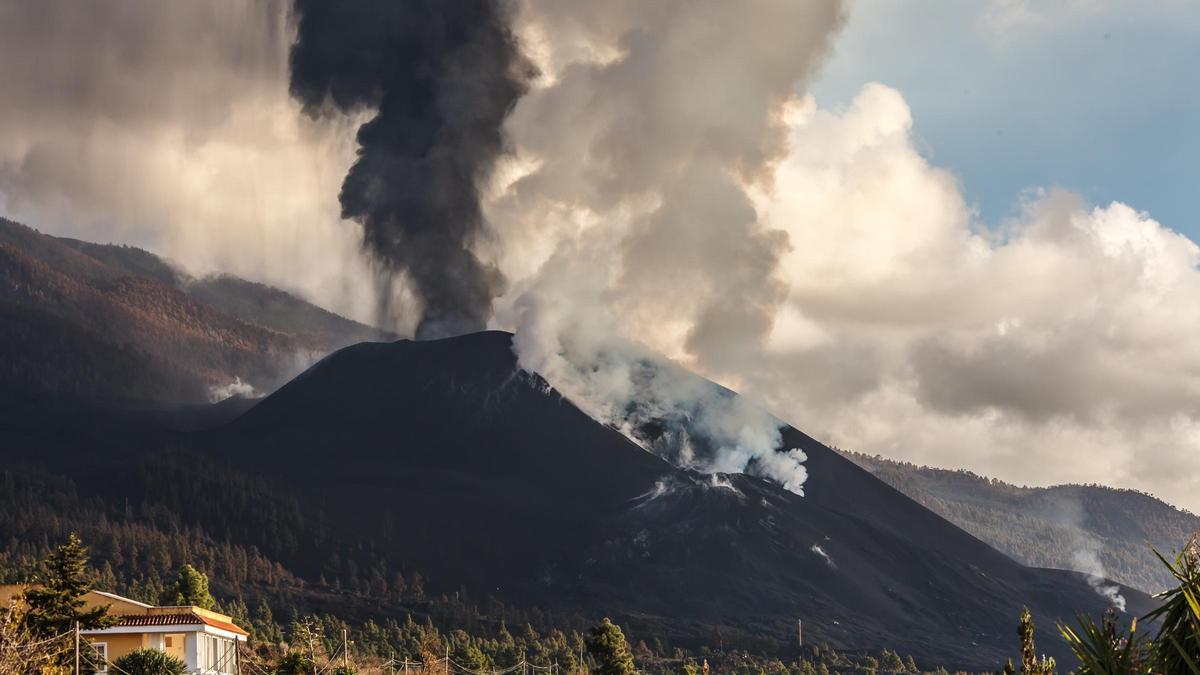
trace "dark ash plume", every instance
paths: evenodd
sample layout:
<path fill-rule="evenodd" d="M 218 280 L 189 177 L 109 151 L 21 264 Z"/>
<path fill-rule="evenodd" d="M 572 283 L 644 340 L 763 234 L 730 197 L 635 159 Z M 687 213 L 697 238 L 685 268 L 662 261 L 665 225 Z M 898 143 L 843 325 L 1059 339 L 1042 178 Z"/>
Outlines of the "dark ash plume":
<path fill-rule="evenodd" d="M 293 0 L 298 33 L 290 54 L 291 90 L 310 116 L 373 107 L 378 113 L 358 130 L 359 157 L 345 178 L 340 195 L 343 216 L 363 225 L 365 246 L 383 263 L 389 274 L 404 273 L 425 307 L 415 336 L 433 338 L 484 329 L 503 281 L 497 269 L 481 262 L 469 248 L 484 226 L 477 184 L 504 150 L 503 121 L 527 88 L 533 69 L 521 54 L 509 25 L 510 12 L 504 0 Z"/>

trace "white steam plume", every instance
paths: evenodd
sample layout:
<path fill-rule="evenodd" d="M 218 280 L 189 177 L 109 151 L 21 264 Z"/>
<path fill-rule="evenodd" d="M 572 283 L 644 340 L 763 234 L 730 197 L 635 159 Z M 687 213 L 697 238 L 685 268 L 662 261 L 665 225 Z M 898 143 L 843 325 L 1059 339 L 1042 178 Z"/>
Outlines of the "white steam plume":
<path fill-rule="evenodd" d="M 527 0 L 521 4 L 517 28 L 544 76 L 515 109 L 508 125 L 517 159 L 497 176 L 486 210 L 502 244 L 490 253 L 509 278 L 521 280 L 498 305 L 498 323 L 517 330 L 516 348 L 522 366 L 539 373 L 577 404 L 676 464 L 712 472 L 747 472 L 774 479 L 798 493 L 806 477 L 803 452 L 781 448 L 779 420 L 727 392 L 685 373 L 653 352 L 682 360 L 735 364 L 765 341 L 786 289 L 775 277 L 775 268 L 788 247 L 786 234 L 763 223 L 751 200 L 750 187 L 766 177 L 787 146 L 781 113 L 820 64 L 843 18 L 840 3 L 681 1 L 668 2 Z M 668 342 L 646 338 L 668 334 Z"/>
<path fill-rule="evenodd" d="M 1083 527 L 1087 515 L 1083 505 L 1077 498 L 1062 496 L 1055 505 L 1055 519 L 1066 527 L 1072 540 L 1072 562 L 1074 569 L 1087 575 L 1087 581 L 1090 588 L 1099 595 L 1107 599 L 1110 605 L 1122 612 L 1126 612 L 1126 600 L 1120 593 L 1120 586 L 1109 581 L 1107 572 L 1100 558 L 1100 544 L 1093 535 Z"/>
<path fill-rule="evenodd" d="M 263 396 L 263 393 L 258 391 L 250 384 L 241 380 L 240 377 L 235 377 L 234 380 L 224 385 L 216 385 L 210 386 L 208 391 L 209 399 L 213 404 L 236 396 L 244 398 L 257 398 Z"/>
<path fill-rule="evenodd" d="M 1106 570 L 1101 562 L 1096 548 L 1086 547 L 1073 551 L 1072 560 L 1077 570 L 1087 575 L 1088 583 L 1092 590 L 1109 601 L 1110 605 L 1122 612 L 1126 612 L 1126 600 L 1120 593 L 1120 586 L 1109 582 L 1106 577 Z"/>
<path fill-rule="evenodd" d="M 613 335 L 606 312 L 576 314 L 573 303 L 564 306 L 531 290 L 517 303 L 520 326 L 513 340 L 521 368 L 541 374 L 569 399 L 594 418 L 609 424 L 651 451 L 676 465 L 709 473 L 749 473 L 777 481 L 792 492 L 803 494 L 802 486 L 807 476 L 804 453 L 797 448 L 782 452 L 781 422 L 759 407 L 680 368 L 650 350 Z"/>

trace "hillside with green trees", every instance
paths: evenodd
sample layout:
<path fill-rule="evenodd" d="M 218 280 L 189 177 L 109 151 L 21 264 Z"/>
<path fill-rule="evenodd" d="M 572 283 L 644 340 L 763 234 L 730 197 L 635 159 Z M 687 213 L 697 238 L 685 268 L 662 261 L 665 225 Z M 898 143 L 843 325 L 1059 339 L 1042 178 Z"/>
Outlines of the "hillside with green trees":
<path fill-rule="evenodd" d="M 485 673 L 522 671 L 527 673 L 629 675 L 636 673 L 770 673 L 789 674 L 946 672 L 933 666 L 923 672 L 913 659 L 885 649 L 877 653 L 844 653 L 822 645 L 809 645 L 792 655 L 769 655 L 705 645 L 695 648 L 672 646 L 653 636 L 632 636 L 606 617 L 571 629 L 554 625 L 559 617 L 535 612 L 529 616 L 543 622 L 539 629 L 533 623 L 509 624 L 501 607 L 493 614 L 460 598 L 439 597 L 420 602 L 399 602 L 362 621 L 334 613 L 302 613 L 288 596 L 264 598 L 253 616 L 248 616 L 242 598 L 215 599 L 206 589 L 229 585 L 186 562 L 173 571 L 159 598 L 142 596 L 147 601 L 200 605 L 233 614 L 236 622 L 251 629 L 251 639 L 242 652 L 243 672 L 258 675 L 299 675 L 369 673 Z M 111 561 L 92 554 L 73 532 L 21 575 L 5 568 L 9 578 L 36 585 L 12 606 L 0 609 L 0 672 L 25 675 L 45 665 L 67 664 L 72 660 L 71 627 L 77 620 L 84 628 L 103 627 L 113 621 L 102 609 L 84 610 L 80 598 L 89 588 L 105 589 L 105 569 L 111 570 Z M 129 653 L 112 665 L 130 675 L 178 675 L 182 664 L 158 651 L 145 649 Z M 45 651 L 36 653 L 25 646 L 40 644 Z M 4 664 L 18 661 L 23 665 L 4 669 Z"/>
<path fill-rule="evenodd" d="M 1153 548 L 1171 556 L 1200 528 L 1200 517 L 1141 492 L 1098 485 L 1063 485 L 1044 488 L 1020 487 L 965 471 L 941 469 L 840 450 L 847 457 L 885 482 L 965 530 L 1021 562 L 1031 566 L 1094 572 L 1099 569 L 1106 578 L 1153 594 L 1177 582 L 1154 554 Z"/>
<path fill-rule="evenodd" d="M 503 620 L 466 627 L 451 620 L 438 625 L 430 615 L 418 623 L 411 612 L 377 621 L 349 622 L 335 615 L 294 614 L 284 627 L 272 620 L 252 625 L 254 630 L 239 659 L 243 672 L 259 675 L 343 675 L 395 673 L 477 675 L 512 673 L 627 675 L 642 673 L 693 675 L 716 673 L 797 675 L 946 673 L 944 668 L 918 663 L 886 649 L 876 654 L 843 654 L 819 645 L 799 648 L 789 658 L 703 647 L 693 651 L 633 638 L 606 616 L 583 633 L 551 627 L 540 632 L 529 624 L 514 634 Z M 85 609 L 81 598 L 97 575 L 83 543 L 73 533 L 45 557 L 25 580 L 31 586 L 0 611 L 0 672 L 15 675 L 66 675 L 77 658 L 90 670 L 110 667 L 126 675 L 181 675 L 184 663 L 153 649 L 134 650 L 109 665 L 96 653 L 76 647 L 71 626 L 104 627 L 113 621 L 104 608 Z M 1194 544 L 1173 562 L 1159 559 L 1176 584 L 1160 596 L 1161 605 L 1144 618 L 1152 622 L 1152 630 L 1139 632 L 1136 617 L 1127 623 L 1111 609 L 1099 619 L 1080 614 L 1074 624 L 1057 623 L 1057 638 L 1067 642 L 1077 661 L 1071 672 L 1081 675 L 1200 675 L 1200 553 Z M 1028 608 L 1021 612 L 1012 644 L 1019 648 L 1018 668 L 1011 657 L 1000 669 L 1003 674 L 1056 675 L 1061 664 L 1042 655 Z M 205 573 L 184 562 L 166 594 L 177 601 L 217 604 L 207 590 L 210 581 Z"/>

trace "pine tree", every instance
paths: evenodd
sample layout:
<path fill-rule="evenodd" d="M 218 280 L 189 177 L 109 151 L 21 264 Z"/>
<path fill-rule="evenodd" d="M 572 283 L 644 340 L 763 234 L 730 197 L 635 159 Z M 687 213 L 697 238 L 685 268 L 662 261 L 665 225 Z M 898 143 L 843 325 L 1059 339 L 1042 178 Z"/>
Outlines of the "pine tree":
<path fill-rule="evenodd" d="M 890 673 L 902 673 L 906 671 L 905 666 L 902 660 L 897 653 L 889 649 L 885 649 L 882 653 L 879 662 L 879 666 L 880 670 Z"/>
<path fill-rule="evenodd" d="M 271 608 L 263 598 L 255 612 L 252 624 L 252 632 L 255 639 L 273 643 L 276 643 L 282 640 L 281 631 L 276 623 Z"/>
<path fill-rule="evenodd" d="M 35 578 L 35 585 L 26 590 L 24 597 L 30 609 L 25 619 L 32 633 L 40 637 L 48 637 L 62 634 L 72 630 L 77 621 L 81 629 L 105 628 L 111 625 L 115 620 L 107 615 L 107 605 L 84 610 L 85 602 L 82 596 L 91 589 L 87 580 L 88 566 L 87 550 L 75 534 L 71 532 L 66 543 L 60 546 L 48 555 L 43 564 L 44 571 Z"/>
<path fill-rule="evenodd" d="M 591 630 L 587 645 L 588 652 L 597 663 L 596 672 L 600 675 L 624 675 L 635 672 L 634 662 L 628 644 L 620 627 L 606 617 L 596 626 Z"/>
<path fill-rule="evenodd" d="M 167 592 L 168 597 L 167 602 L 177 605 L 191 605 L 211 610 L 217 602 L 209 591 L 207 575 L 188 564 L 184 564 L 179 570 L 175 581 Z"/>

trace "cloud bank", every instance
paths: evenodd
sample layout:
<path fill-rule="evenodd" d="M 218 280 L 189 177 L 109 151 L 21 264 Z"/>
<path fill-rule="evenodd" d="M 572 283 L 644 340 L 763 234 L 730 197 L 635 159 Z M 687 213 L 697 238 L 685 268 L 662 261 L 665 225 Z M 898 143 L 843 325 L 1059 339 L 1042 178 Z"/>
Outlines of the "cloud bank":
<path fill-rule="evenodd" d="M 362 231 L 341 221 L 337 188 L 354 158 L 354 133 L 359 117 L 312 123 L 288 94 L 287 51 L 292 39 L 286 0 L 232 0 L 216 3 L 137 0 L 115 3 L 80 3 L 69 0 L 18 0 L 0 5 L 0 87 L 5 103 L 0 108 L 0 213 L 53 234 L 143 246 L 172 259 L 195 275 L 221 270 L 284 287 L 360 320 L 373 320 L 377 301 L 376 267 L 361 255 Z"/>
<path fill-rule="evenodd" d="M 618 11 L 600 16 L 525 4 L 523 35 L 547 76 L 518 105 L 508 125 L 517 156 L 497 179 L 486 210 L 502 241 L 492 253 L 500 269 L 517 284 L 498 303 L 497 325 L 528 333 L 530 362 L 545 370 L 546 355 L 587 363 L 594 334 L 617 333 L 761 402 L 776 415 L 836 445 L 937 465 L 963 467 L 1021 483 L 1090 481 L 1138 487 L 1196 509 L 1200 431 L 1200 349 L 1190 337 L 1200 331 L 1200 248 L 1127 204 L 1091 206 L 1069 192 L 1051 188 L 1023 194 L 1021 216 L 1007 223 L 980 223 L 953 175 L 932 164 L 921 152 L 902 93 L 869 83 L 846 109 L 828 110 L 798 93 L 820 63 L 840 17 L 728 16 L 713 8 L 695 21 L 656 22 L 653 7 L 635 21 Z"/>

